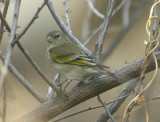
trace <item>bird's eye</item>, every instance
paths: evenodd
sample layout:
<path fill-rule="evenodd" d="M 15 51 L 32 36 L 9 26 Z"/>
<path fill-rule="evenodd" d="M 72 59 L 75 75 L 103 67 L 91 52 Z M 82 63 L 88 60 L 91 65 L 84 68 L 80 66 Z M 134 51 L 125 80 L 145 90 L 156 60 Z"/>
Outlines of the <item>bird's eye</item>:
<path fill-rule="evenodd" d="M 56 35 L 55 37 L 56 39 L 60 37 L 60 35 Z"/>

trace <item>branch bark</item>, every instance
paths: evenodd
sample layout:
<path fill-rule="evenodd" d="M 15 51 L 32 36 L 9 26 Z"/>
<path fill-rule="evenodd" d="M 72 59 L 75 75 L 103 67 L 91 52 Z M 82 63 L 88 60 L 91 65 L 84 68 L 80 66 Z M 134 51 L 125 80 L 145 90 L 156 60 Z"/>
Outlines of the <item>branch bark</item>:
<path fill-rule="evenodd" d="M 44 103 L 33 110 L 16 122 L 36 122 L 36 121 L 40 122 L 44 122 L 48 121 L 56 116 L 73 107 L 89 99 L 102 93 L 120 85 L 135 78 L 139 76 L 139 72 L 141 68 L 141 66 L 144 60 L 144 58 L 142 58 L 118 69 L 113 72 L 113 73 L 117 74 L 118 79 L 117 79 L 114 77 L 109 76 L 105 75 L 101 75 L 96 77 L 92 79 L 86 84 L 76 87 L 67 93 L 68 99 L 63 101 L 50 100 Z M 150 72 L 150 71 L 154 70 L 155 66 L 154 60 L 152 56 L 151 55 L 148 61 L 149 61 L 149 65 L 147 68 L 146 73 Z M 158 62 L 160 62 L 160 52 L 155 52 Z M 160 63 L 157 65 L 160 66 Z"/>

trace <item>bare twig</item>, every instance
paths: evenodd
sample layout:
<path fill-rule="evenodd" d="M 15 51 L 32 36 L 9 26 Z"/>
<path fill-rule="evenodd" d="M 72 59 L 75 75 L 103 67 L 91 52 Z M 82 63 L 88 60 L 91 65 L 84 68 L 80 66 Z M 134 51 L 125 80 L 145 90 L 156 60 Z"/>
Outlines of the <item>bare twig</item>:
<path fill-rule="evenodd" d="M 132 0 L 127 0 L 125 4 L 124 5 L 122 14 L 122 18 L 123 22 L 122 20 L 123 24 L 123 27 L 126 28 L 127 27 L 129 23 L 130 11 L 131 4 Z"/>
<path fill-rule="evenodd" d="M 62 20 L 58 14 L 55 10 L 50 0 L 48 0 L 47 3 L 48 8 L 50 11 L 53 17 L 63 32 L 67 35 L 68 35 L 68 36 L 71 40 L 72 41 L 78 46 L 82 49 L 83 49 L 86 54 L 90 56 L 91 56 L 91 52 L 86 48 L 85 48 L 83 44 L 81 44 L 75 36 L 74 37 L 72 33 L 70 33 L 70 32 Z"/>
<path fill-rule="evenodd" d="M 23 76 L 19 73 L 11 63 L 7 64 L 9 65 L 9 69 L 15 76 L 20 82 L 21 83 L 22 83 L 25 88 L 40 102 L 42 102 L 40 103 L 44 102 L 44 98 L 35 90 Z M 4 59 L 4 57 L 1 51 L 0 52 L 0 57 L 3 61 Z"/>
<path fill-rule="evenodd" d="M 160 95 L 157 96 L 147 100 L 145 101 L 148 102 L 152 100 L 156 100 L 160 99 Z"/>
<path fill-rule="evenodd" d="M 54 84 L 60 88 L 60 91 L 62 91 L 62 85 L 58 85 L 60 84 L 60 79 L 61 75 L 60 74 L 56 74 L 56 76 L 55 76 L 53 81 L 51 82 L 56 83 Z M 55 97 L 55 93 L 54 89 L 51 88 L 53 87 L 49 87 L 48 90 L 47 95 L 47 99 L 54 98 Z"/>
<path fill-rule="evenodd" d="M 0 10 L 0 19 L 2 20 L 1 23 L 2 23 L 7 27 L 5 28 L 9 28 L 10 29 L 9 32 L 12 30 L 10 28 L 3 15 Z"/>
<path fill-rule="evenodd" d="M 70 32 L 71 34 L 72 32 L 70 23 L 69 14 L 69 9 L 67 5 L 67 0 L 64 0 L 65 12 L 66 10 L 65 16 L 68 29 Z"/>
<path fill-rule="evenodd" d="M 12 27 L 11 31 L 10 36 L 8 47 L 5 58 L 4 62 L 4 66 L 2 66 L 1 70 L 0 85 L 0 92 L 6 75 L 7 73 L 8 65 L 10 61 L 11 56 L 13 48 L 11 45 L 13 43 L 15 36 L 17 27 L 18 19 L 20 4 L 21 0 L 16 0 L 15 5 L 15 7 L 13 19 Z"/>
<path fill-rule="evenodd" d="M 89 34 L 92 22 L 93 11 L 88 7 L 86 12 L 85 15 L 84 19 L 83 20 L 82 28 L 81 37 L 83 41 L 86 41 L 87 37 L 88 39 L 88 34 Z M 97 0 L 92 0 L 92 4 L 95 5 L 95 1 Z"/>
<path fill-rule="evenodd" d="M 45 5 L 46 3 L 46 1 L 43 2 L 43 3 L 38 9 L 30 21 L 20 34 L 19 33 L 17 37 L 16 35 L 16 38 L 12 44 L 13 45 L 23 36 L 33 23 L 38 17 L 38 15 L 41 11 Z"/>
<path fill-rule="evenodd" d="M 106 15 L 103 22 L 103 26 L 102 27 L 97 41 L 95 47 L 95 51 L 94 52 L 95 58 L 97 62 L 101 62 L 100 61 L 102 50 L 103 45 L 105 37 L 106 37 L 106 34 L 110 20 L 112 16 L 112 13 L 114 5 L 116 1 L 117 0 L 110 0 L 108 4 L 107 10 L 106 11 Z"/>
<path fill-rule="evenodd" d="M 108 109 L 105 103 L 103 103 L 99 95 L 98 96 L 98 100 L 102 105 L 105 109 L 105 112 L 108 113 L 109 116 L 113 122 L 116 122 L 112 115 L 111 114 L 108 110 Z"/>
<path fill-rule="evenodd" d="M 127 27 L 122 29 L 120 32 L 112 42 L 109 47 L 105 52 L 102 58 L 102 60 L 107 59 L 112 52 L 115 48 L 120 42 L 126 33 L 127 31 L 128 33 L 128 31 L 131 27 L 135 21 L 136 21 L 143 11 L 145 7 L 149 1 L 150 0 L 143 0 L 139 7 L 137 9 L 134 13 L 134 14 L 131 18 L 129 23 Z"/>
<path fill-rule="evenodd" d="M 94 31 L 93 32 L 90 36 L 84 43 L 85 47 L 93 38 L 101 29 L 103 25 L 103 23 Z M 119 11 L 127 0 L 123 0 L 116 9 L 114 9 L 112 13 L 112 17 Z"/>
<path fill-rule="evenodd" d="M 160 22 L 159 24 L 157 19 L 154 19 L 153 22 L 153 39 L 155 40 L 158 34 L 159 30 Z M 153 16 L 157 16 L 158 15 L 157 10 L 157 5 L 156 7 L 155 5 L 154 10 Z M 155 51 L 160 51 L 160 45 L 159 45 Z M 154 0 L 154 3 L 158 2 L 158 0 Z M 160 38 L 159 41 L 160 43 Z"/>
<path fill-rule="evenodd" d="M 4 81 L 3 88 L 3 113 L 2 122 L 6 122 L 6 84 L 5 86 L 6 83 Z"/>
<path fill-rule="evenodd" d="M 7 13 L 8 9 L 10 0 L 6 0 L 5 3 L 4 9 L 3 11 L 3 17 L 5 20 Z M 4 27 L 4 23 L 3 22 L 5 21 L 1 21 L 0 26 L 0 44 L 2 39 L 3 34 L 4 30 L 3 32 Z M 1 14 L 2 16 L 2 13 L 0 13 Z M 2 19 L 2 18 L 1 17 L 1 19 Z"/>
<path fill-rule="evenodd" d="M 121 2 L 116 9 L 113 10 L 112 15 L 113 16 L 122 8 L 126 1 L 129 1 L 127 0 L 122 0 Z"/>
<path fill-rule="evenodd" d="M 86 84 L 76 87 L 75 87 L 70 91 L 67 92 L 68 99 L 65 101 L 63 101 L 58 104 L 57 103 L 55 100 L 50 100 L 42 104 L 38 107 L 20 119 L 19 122 L 34 122 L 36 121 L 41 122 L 48 121 L 56 116 L 72 107 L 77 105 L 95 96 L 115 87 L 139 76 L 139 72 L 141 68 L 141 66 L 144 60 L 144 58 L 138 60 L 120 68 L 114 71 L 113 73 L 115 73 L 119 79 L 118 79 L 114 77 L 103 75 L 101 75 L 92 79 Z M 146 72 L 147 73 L 155 69 L 155 65 L 153 56 L 149 57 L 149 65 Z M 158 61 L 160 61 L 160 52 L 156 52 L 155 54 L 157 58 Z M 157 65 L 160 67 L 160 64 Z"/>
<path fill-rule="evenodd" d="M 91 1 L 92 0 L 86 0 L 90 8 L 96 16 L 101 17 L 99 18 L 104 19 L 104 15 L 99 12 L 94 6 Z"/>
<path fill-rule="evenodd" d="M 138 78 L 134 79 L 128 82 L 126 85 L 117 96 L 115 99 L 118 99 L 120 97 L 132 92 L 135 87 L 137 83 Z M 126 97 L 122 99 L 119 99 L 120 100 L 113 102 L 110 106 L 109 104 L 108 109 L 112 115 L 116 112 L 123 102 L 125 101 Z M 101 122 L 108 121 L 109 117 L 110 118 L 107 112 L 105 110 L 98 118 L 96 121 L 97 122 Z"/>

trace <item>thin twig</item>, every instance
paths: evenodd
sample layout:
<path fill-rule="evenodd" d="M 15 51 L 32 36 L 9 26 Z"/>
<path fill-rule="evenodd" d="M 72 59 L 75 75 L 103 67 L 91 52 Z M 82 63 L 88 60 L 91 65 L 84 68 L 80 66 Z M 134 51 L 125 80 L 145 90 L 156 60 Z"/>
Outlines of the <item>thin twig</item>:
<path fill-rule="evenodd" d="M 89 107 L 85 109 L 81 110 L 77 112 L 72 113 L 68 115 L 62 117 L 58 119 L 51 121 L 53 122 L 57 122 L 64 119 L 71 117 L 78 114 L 92 110 L 97 109 L 103 107 L 102 105 L 98 105 L 100 106 Z M 106 103 L 106 105 L 108 105 L 119 100 L 129 96 L 130 95 L 134 93 L 132 92 L 130 92 L 130 93 L 120 97 L 110 102 Z"/>
<path fill-rule="evenodd" d="M 108 109 L 105 103 L 103 103 L 99 95 L 98 96 L 98 100 L 102 105 L 105 109 L 105 111 L 106 111 L 113 122 L 116 122 L 112 115 L 111 114 L 108 110 Z"/>
<path fill-rule="evenodd" d="M 4 24 L 6 28 L 11 28 L 9 26 L 5 19 L 5 17 L 3 15 L 1 11 L 0 10 L 0 15 L 1 23 L 3 23 Z M 11 29 L 8 31 L 10 32 L 11 30 Z"/>
<path fill-rule="evenodd" d="M 137 83 L 138 78 L 136 78 L 132 80 L 127 83 L 126 85 L 120 92 L 116 97 L 115 99 L 121 98 L 120 97 L 125 95 L 131 93 L 135 87 Z M 114 114 L 125 100 L 127 97 L 122 98 L 124 99 L 119 99 L 119 100 L 114 102 L 108 106 L 108 109 L 112 115 Z M 109 117 L 110 118 L 107 112 L 105 110 L 98 118 L 96 121 L 97 122 L 101 122 L 108 121 Z"/>
<path fill-rule="evenodd" d="M 51 82 L 56 84 L 55 85 L 59 87 L 59 91 L 62 91 L 62 85 L 58 85 L 60 84 L 60 79 L 61 75 L 57 73 L 55 76 L 53 81 Z M 47 94 L 47 99 L 54 98 L 55 97 L 55 93 L 54 88 L 53 90 L 51 86 L 49 86 Z"/>
<path fill-rule="evenodd" d="M 46 4 L 46 1 L 44 1 L 42 5 L 38 8 L 36 12 L 30 21 L 20 34 L 17 35 L 16 38 L 12 44 L 13 45 L 23 36 L 30 27 L 38 17 L 38 15 Z"/>
<path fill-rule="evenodd" d="M 65 16 L 68 29 L 70 32 L 71 34 L 72 32 L 70 23 L 69 14 L 69 9 L 67 5 L 67 0 L 64 0 L 65 12 Z"/>
<path fill-rule="evenodd" d="M 2 122 L 6 122 L 6 83 L 4 81 L 3 88 L 3 113 Z"/>
<path fill-rule="evenodd" d="M 94 37 L 101 29 L 103 25 L 102 23 L 91 35 L 84 43 L 85 47 Z"/>
<path fill-rule="evenodd" d="M 44 102 L 44 98 L 35 90 L 23 76 L 19 73 L 11 63 L 7 64 L 9 65 L 9 69 L 12 73 L 13 74 L 14 74 L 16 78 L 20 81 L 20 84 L 21 82 L 23 86 L 36 98 L 39 102 L 43 103 Z M 0 57 L 3 61 L 4 59 L 4 57 L 1 51 L 0 52 Z"/>
<path fill-rule="evenodd" d="M 123 8 L 122 15 L 122 19 L 123 27 L 126 28 L 127 27 L 129 23 L 130 13 L 131 1 L 133 0 L 127 0 L 124 5 Z"/>
<path fill-rule="evenodd" d="M 62 20 L 58 14 L 55 10 L 50 0 L 48 0 L 47 3 L 48 8 L 50 11 L 50 12 L 57 23 L 63 32 L 67 35 L 68 35 L 68 36 L 71 40 L 72 41 L 78 46 L 82 49 L 83 49 L 86 54 L 90 56 L 91 56 L 91 52 L 85 47 L 84 46 L 84 45 L 80 43 L 78 39 L 74 36 L 73 36 L 72 32 L 71 34 L 70 32 Z"/>
<path fill-rule="evenodd" d="M 107 10 L 106 11 L 106 15 L 103 22 L 103 26 L 102 27 L 98 38 L 96 43 L 95 48 L 94 55 L 97 62 L 100 62 L 101 55 L 103 46 L 104 40 L 106 36 L 106 32 L 107 32 L 110 20 L 112 16 L 112 13 L 114 5 L 116 1 L 117 0 L 110 0 L 108 4 Z"/>
<path fill-rule="evenodd" d="M 102 19 L 104 19 L 104 15 L 99 12 L 94 6 L 91 1 L 92 0 L 86 0 L 90 8 L 93 12 L 93 13 Z"/>
<path fill-rule="evenodd" d="M 82 27 L 81 38 L 83 41 L 87 41 L 86 40 L 88 37 L 91 27 L 92 23 L 93 11 L 89 8 L 87 8 L 87 10 L 85 14 L 85 18 L 84 16 Z M 97 0 L 92 0 L 92 4 L 95 5 L 96 1 Z"/>
<path fill-rule="evenodd" d="M 112 17 L 122 8 L 126 1 L 129 1 L 127 0 L 122 0 L 121 2 L 116 9 L 114 9 L 112 13 Z"/>
<path fill-rule="evenodd" d="M 5 3 L 4 9 L 3 12 L 3 17 L 5 20 L 7 13 L 8 9 L 10 0 L 6 0 Z M 1 21 L 0 28 L 0 44 L 2 39 L 3 34 L 4 30 L 3 32 L 4 28 L 4 23 L 3 22 L 5 21 Z M 1 12 L 0 14 L 2 14 Z"/>
<path fill-rule="evenodd" d="M 101 29 L 103 25 L 103 23 L 94 31 L 93 32 L 90 36 L 84 43 L 85 46 L 88 45 L 88 44 L 93 38 Z M 114 9 L 112 13 L 112 17 L 119 11 L 127 0 L 123 0 L 116 9 Z"/>
<path fill-rule="evenodd" d="M 124 36 L 128 31 L 134 23 L 142 13 L 145 7 L 149 1 L 150 0 L 143 0 L 140 5 L 134 13 L 130 20 L 130 21 L 127 27 L 123 28 L 120 32 L 112 42 L 109 47 L 105 52 L 102 58 L 102 60 L 107 59 L 115 48 L 120 42 Z"/>
<path fill-rule="evenodd" d="M 153 40 L 155 40 L 157 36 L 159 31 L 159 28 L 160 24 L 159 26 L 160 22 L 159 24 L 157 19 L 154 19 L 153 22 Z M 153 16 L 157 16 L 158 15 L 157 10 L 157 5 L 156 7 L 155 5 L 154 10 Z M 159 45 L 155 51 L 159 51 L 160 49 L 160 45 Z M 158 2 L 158 0 L 154 0 L 154 3 Z M 159 41 L 160 43 L 160 38 Z"/>
<path fill-rule="evenodd" d="M 12 44 L 15 38 L 16 31 L 17 27 L 18 19 L 19 12 L 21 0 L 16 0 L 15 4 L 15 8 L 13 18 L 12 28 L 11 30 L 9 42 L 8 47 L 5 58 L 4 62 L 4 66 L 2 66 L 1 70 L 0 85 L 0 92 L 6 75 L 7 74 L 8 64 L 9 64 L 12 53 L 13 47 L 11 44 Z"/>

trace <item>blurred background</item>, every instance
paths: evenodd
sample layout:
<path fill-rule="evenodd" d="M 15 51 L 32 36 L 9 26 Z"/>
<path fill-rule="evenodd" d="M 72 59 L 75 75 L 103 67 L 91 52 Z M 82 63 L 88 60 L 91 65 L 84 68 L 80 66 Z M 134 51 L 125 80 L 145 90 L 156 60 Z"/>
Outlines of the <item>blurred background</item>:
<path fill-rule="evenodd" d="M 126 64 L 141 58 L 144 57 L 144 53 L 145 49 L 144 41 L 148 40 L 145 28 L 145 25 L 149 15 L 149 11 L 154 1 L 150 1 L 148 5 L 145 8 L 142 14 L 127 32 L 119 44 L 110 55 L 103 63 L 108 66 L 113 70 L 125 65 Z M 26 33 L 20 40 L 25 49 L 28 51 L 30 55 L 50 78 L 53 79 L 56 73 L 54 71 L 47 62 L 46 57 L 46 48 L 48 47 L 48 43 L 46 41 L 46 34 L 50 31 L 54 29 L 60 29 L 52 17 L 46 5 L 43 10 L 40 12 L 39 17 L 30 28 Z M 6 79 L 7 101 L 7 122 L 10 122 L 17 119 L 21 117 L 27 113 L 40 104 L 21 84 L 10 72 Z M 37 73 L 19 49 L 15 46 L 14 50 L 12 55 L 11 62 L 15 67 L 30 83 L 30 84 L 44 96 L 46 95 L 48 89 L 48 85 L 44 81 Z M 86 15 L 89 8 L 86 0 L 69 0 L 67 3 L 70 11 L 71 11 L 69 15 L 71 23 L 71 27 L 74 35 L 83 43 L 82 34 L 83 26 Z M 22 0 L 21 2 L 20 13 L 18 23 L 19 28 L 17 30 L 17 34 L 21 32 L 31 19 L 37 10 L 37 9 L 43 2 L 43 0 L 37 0 L 33 2 L 33 0 Z M 122 24 L 122 8 L 112 19 L 107 34 L 104 45 L 103 52 L 107 49 L 116 36 L 121 30 Z M 104 111 L 104 108 L 100 108 L 77 115 L 61 121 L 64 122 L 77 122 L 88 121 L 92 122 L 96 120 L 100 114 Z M 152 122 L 156 122 L 160 121 L 159 112 L 160 112 L 159 105 L 160 100 L 155 100 L 146 105 L 149 113 L 149 120 Z M 58 116 L 55 118 L 58 118 L 73 112 L 81 110 L 85 108 L 96 106 L 101 104 L 97 101 L 97 96 L 80 104 Z M 125 85 L 122 85 L 106 92 L 100 95 L 102 99 L 106 103 L 113 100 L 123 87 Z M 158 76 L 155 81 L 151 86 L 145 93 L 146 94 L 145 98 L 151 98 L 158 95 L 159 91 L 158 86 L 160 85 Z M 65 22 L 65 9 L 63 4 L 64 0 L 51 0 L 56 10 L 60 15 Z M 143 108 L 135 112 L 130 118 L 131 122 L 139 121 L 144 122 L 145 120 L 145 112 Z M 102 19 L 93 14 L 90 20 L 90 34 L 102 23 Z M 12 25 L 12 22 L 14 7 L 15 0 L 11 0 L 9 7 L 8 13 L 6 19 L 10 26 Z M 95 6 L 101 13 L 105 13 L 108 0 L 95 1 Z M 119 109 L 113 117 L 119 121 L 123 114 L 125 107 L 132 97 L 128 97 L 128 98 L 124 103 Z M 8 46 L 9 35 L 6 31 L 3 36 L 2 42 L 0 46 L 0 50 L 1 50 L 5 53 Z M 142 0 L 135 0 L 131 2 L 130 17 L 139 6 Z M 87 47 L 92 51 L 94 50 L 94 46 L 97 38 L 96 36 L 91 43 L 89 43 Z M 144 83 L 145 85 L 149 81 L 153 74 L 152 72 L 147 74 Z M 2 12 L 4 3 L 0 3 L 0 8 Z M 2 99 L 0 99 L 0 103 L 2 103 Z M 2 92 L 0 98 L 2 98 Z"/>

